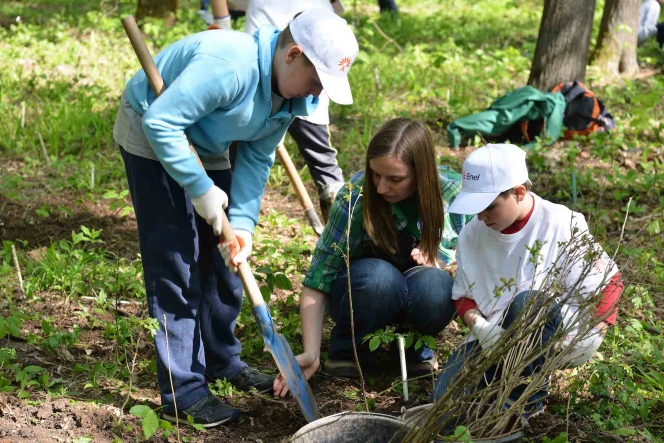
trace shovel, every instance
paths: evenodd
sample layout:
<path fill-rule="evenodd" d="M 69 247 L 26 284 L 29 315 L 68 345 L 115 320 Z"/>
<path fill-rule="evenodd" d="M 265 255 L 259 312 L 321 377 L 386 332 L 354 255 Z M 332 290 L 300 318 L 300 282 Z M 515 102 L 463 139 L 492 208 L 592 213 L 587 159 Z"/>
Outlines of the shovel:
<path fill-rule="evenodd" d="M 283 143 L 280 143 L 276 151 L 277 155 L 284 166 L 292 184 L 299 201 L 304 210 L 307 220 L 319 237 L 323 233 L 324 226 L 319 217 L 300 176 L 290 156 Z"/>
<path fill-rule="evenodd" d="M 248 263 L 244 262 L 238 266 L 238 272 L 247 295 L 252 305 L 254 314 L 262 333 L 266 349 L 271 353 L 281 374 L 284 378 L 289 389 L 297 401 L 306 420 L 310 422 L 321 417 L 313 394 L 284 336 L 278 333 L 271 318 L 268 307 L 264 300 Z M 165 85 L 139 30 L 133 17 L 129 16 L 121 21 L 142 67 L 157 98 L 165 89 Z M 223 213 L 222 228 L 222 239 L 227 240 L 232 239 L 234 243 L 231 248 L 237 251 L 240 247 L 226 215 Z M 191 143 L 189 148 L 194 154 L 202 168 L 201 161 Z"/>

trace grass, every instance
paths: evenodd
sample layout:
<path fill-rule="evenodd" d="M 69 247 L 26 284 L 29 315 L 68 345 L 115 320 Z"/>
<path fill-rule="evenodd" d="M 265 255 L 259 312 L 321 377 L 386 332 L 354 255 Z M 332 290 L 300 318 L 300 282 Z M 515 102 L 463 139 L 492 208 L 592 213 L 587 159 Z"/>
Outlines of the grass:
<path fill-rule="evenodd" d="M 150 334 L 155 325 L 147 319 L 133 214 L 127 209 L 125 171 L 111 133 L 123 85 L 139 67 L 119 20 L 135 10 L 134 0 L 11 0 L 0 3 L 0 221 L 0 340 L 0 392 L 20 399 L 22 407 L 41 407 L 59 399 L 123 410 L 111 433 L 120 441 L 138 441 L 154 431 L 153 441 L 173 440 L 174 430 L 153 418 L 140 404 L 157 410 L 159 402 Z M 583 429 L 628 441 L 662 441 L 664 430 L 664 336 L 664 240 L 664 182 L 662 142 L 664 135 L 664 77 L 657 75 L 596 89 L 600 75 L 590 68 L 588 83 L 615 116 L 619 127 L 614 133 L 545 147 L 537 145 L 528 154 L 536 193 L 546 198 L 572 206 L 585 215 L 607 251 L 615 251 L 628 286 L 622 300 L 618 327 L 609 332 L 598 361 L 558 378 L 550 406 L 550 433 L 532 437 L 536 442 L 545 438 L 581 439 Z M 374 1 L 361 0 L 356 18 L 351 7 L 346 19 L 357 22 L 356 34 L 362 50 L 350 75 L 355 101 L 354 106 L 331 106 L 332 140 L 347 178 L 363 167 L 364 150 L 378 126 L 391 117 L 408 116 L 424 120 L 433 132 L 441 162 L 459 169 L 466 151 L 448 149 L 445 128 L 453 119 L 481 110 L 502 94 L 525 84 L 535 47 L 542 3 L 519 0 L 399 0 L 402 16 L 396 21 L 380 16 Z M 301 278 L 316 237 L 303 219 L 281 166 L 274 167 L 263 213 L 257 233 L 253 263 L 275 320 L 297 353 L 301 336 L 297 306 Z M 153 19 L 142 26 L 153 53 L 184 36 L 203 29 L 193 0 L 183 0 L 176 24 L 168 28 Z M 271 362 L 246 304 L 237 322 L 245 361 L 270 369 Z M 279 416 L 281 406 L 238 394 L 221 382 L 215 391 L 251 411 L 271 406 L 272 432 L 285 420 L 297 428 L 292 415 Z M 391 412 L 400 395 L 371 376 L 367 388 L 378 411 Z M 358 385 L 333 386 L 329 401 L 352 410 L 364 400 L 343 392 L 358 392 Z M 642 69 L 661 69 L 664 54 L 652 43 L 638 49 Z M 10 244 L 17 246 L 28 298 L 19 301 Z M 456 324 L 437 339 L 441 355 L 447 355 L 463 333 Z M 291 139 L 286 143 L 307 182 L 309 177 Z M 420 381 L 413 394 L 424 399 L 431 382 Z M 630 197 L 629 211 L 622 244 L 617 244 Z M 185 438 L 206 440 L 206 435 L 191 429 Z M 247 425 L 237 432 L 249 434 L 260 431 Z M 595 32 L 601 17 L 601 1 L 597 8 Z M 328 323 L 323 346 L 330 336 Z M 60 367 L 42 362 L 60 361 Z"/>

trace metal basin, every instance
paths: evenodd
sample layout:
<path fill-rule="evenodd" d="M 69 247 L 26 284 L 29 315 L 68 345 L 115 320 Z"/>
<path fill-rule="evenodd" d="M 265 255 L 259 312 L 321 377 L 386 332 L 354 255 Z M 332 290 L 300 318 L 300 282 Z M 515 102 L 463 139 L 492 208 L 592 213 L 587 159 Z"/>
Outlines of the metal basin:
<path fill-rule="evenodd" d="M 355 412 L 345 412 L 319 419 L 303 427 L 289 440 L 294 443 L 355 443 L 359 442 L 374 443 L 400 443 L 404 441 L 404 437 L 413 428 L 410 424 L 396 417 L 377 413 Z"/>

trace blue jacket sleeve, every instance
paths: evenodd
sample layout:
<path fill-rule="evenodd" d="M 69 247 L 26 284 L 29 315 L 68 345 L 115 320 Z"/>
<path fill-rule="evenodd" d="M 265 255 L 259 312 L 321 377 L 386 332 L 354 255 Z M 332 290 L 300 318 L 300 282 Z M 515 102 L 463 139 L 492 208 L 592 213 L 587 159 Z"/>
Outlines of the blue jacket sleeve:
<path fill-rule="evenodd" d="M 215 58 L 214 63 L 210 63 L 211 55 L 199 54 L 193 57 L 185 68 L 167 88 L 150 106 L 144 115 L 142 124 L 145 135 L 167 172 L 192 197 L 198 197 L 207 191 L 213 183 L 203 168 L 199 166 L 195 156 L 190 150 L 185 130 L 206 115 L 220 107 L 231 106 L 238 93 L 239 86 L 235 70 L 224 60 Z"/>
<path fill-rule="evenodd" d="M 257 222 L 261 204 L 261 200 L 271 167 L 274 162 L 276 148 L 291 123 L 287 123 L 266 137 L 253 141 L 241 142 L 238 147 L 235 168 L 233 172 L 230 200 L 228 211 L 230 223 L 233 228 L 245 230 L 253 233 L 254 228 Z"/>

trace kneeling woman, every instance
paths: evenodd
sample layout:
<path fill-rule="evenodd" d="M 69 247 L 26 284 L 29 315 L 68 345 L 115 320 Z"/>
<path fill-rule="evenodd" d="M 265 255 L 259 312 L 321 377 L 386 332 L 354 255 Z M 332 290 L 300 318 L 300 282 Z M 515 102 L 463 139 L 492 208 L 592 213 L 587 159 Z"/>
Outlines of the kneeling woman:
<path fill-rule="evenodd" d="M 358 353 L 368 351 L 361 345 L 362 337 L 388 325 L 409 325 L 411 330 L 434 336 L 444 329 L 456 314 L 451 295 L 453 280 L 440 266 L 452 263 L 458 235 L 464 225 L 472 217 L 446 213 L 446 209 L 461 189 L 461 175 L 447 167 L 437 166 L 432 138 L 424 124 L 405 118 L 398 118 L 388 122 L 375 134 L 368 147 L 365 170 L 357 174 L 339 193 L 332 207 L 326 227 L 316 246 L 306 277 L 300 303 L 304 352 L 297 359 L 306 377 L 310 378 L 318 369 L 324 316 L 326 310 L 335 322 L 324 367 L 327 372 L 347 377 L 357 375 L 352 346 L 347 268 L 344 257 L 347 253 L 350 260 L 350 282 Z M 418 350 L 408 352 L 410 371 L 421 373 L 437 370 L 437 361 L 433 350 L 423 346 Z M 285 395 L 287 388 L 279 376 L 274 385 L 275 394 Z"/>

